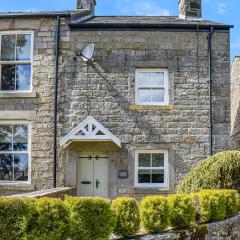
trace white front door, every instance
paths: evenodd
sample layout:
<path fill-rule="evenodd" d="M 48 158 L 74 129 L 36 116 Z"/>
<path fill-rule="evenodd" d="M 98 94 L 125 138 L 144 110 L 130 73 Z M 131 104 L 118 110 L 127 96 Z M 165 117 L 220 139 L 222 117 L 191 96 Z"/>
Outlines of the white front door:
<path fill-rule="evenodd" d="M 103 197 L 107 198 L 108 196 L 108 159 L 107 154 L 101 153 L 81 153 L 80 155 L 79 153 L 78 168 L 78 196 L 93 197 Z"/>

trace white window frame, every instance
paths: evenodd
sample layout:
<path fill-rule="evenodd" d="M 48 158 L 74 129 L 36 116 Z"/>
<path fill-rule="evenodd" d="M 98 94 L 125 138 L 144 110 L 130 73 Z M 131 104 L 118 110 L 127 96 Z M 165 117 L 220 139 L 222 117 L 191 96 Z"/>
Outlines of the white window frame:
<path fill-rule="evenodd" d="M 32 31 L 0 31 L 0 93 L 28 93 L 32 92 L 32 85 L 33 67 L 33 60 L 34 42 L 34 32 Z M 26 34 L 31 35 L 31 51 L 30 60 L 22 61 L 1 61 L 2 41 L 2 36 L 5 35 L 17 35 L 20 34 Z M 1 90 L 1 73 L 2 69 L 1 65 L 5 65 L 3 64 L 30 64 L 31 66 L 30 86 L 30 89 L 28 90 Z M 16 54 L 16 48 L 15 50 L 15 56 Z"/>
<path fill-rule="evenodd" d="M 32 125 L 30 122 L 26 121 L 0 121 L 0 125 L 27 125 L 28 127 L 28 151 L 24 151 L 20 152 L 16 151 L 1 151 L 0 154 L 14 154 L 12 153 L 28 154 L 28 181 L 6 181 L 0 180 L 0 185 L 15 185 L 19 186 L 23 185 L 30 185 L 31 183 L 31 141 Z"/>
<path fill-rule="evenodd" d="M 169 155 L 168 150 L 136 150 L 135 153 L 135 182 L 135 188 L 157 188 L 157 189 L 161 188 L 168 189 L 169 187 Z M 147 169 L 145 170 L 154 169 L 164 169 L 164 183 L 152 183 L 148 184 L 144 183 L 139 183 L 138 180 L 138 170 L 140 170 L 141 169 Z M 149 154 L 158 153 L 163 153 L 164 155 L 164 167 L 138 167 L 139 154 L 141 154 L 142 153 L 151 153 Z"/>
<path fill-rule="evenodd" d="M 168 73 L 168 69 L 158 68 L 142 68 L 140 69 L 136 69 L 135 72 L 135 104 L 137 105 L 164 106 L 169 105 L 169 88 Z M 164 102 L 139 102 L 138 91 L 139 88 L 155 88 L 159 89 L 160 88 L 164 89 Z M 164 85 L 161 86 L 157 85 L 147 85 L 141 86 L 139 83 L 138 78 L 138 74 L 145 72 L 155 72 L 164 73 Z"/>

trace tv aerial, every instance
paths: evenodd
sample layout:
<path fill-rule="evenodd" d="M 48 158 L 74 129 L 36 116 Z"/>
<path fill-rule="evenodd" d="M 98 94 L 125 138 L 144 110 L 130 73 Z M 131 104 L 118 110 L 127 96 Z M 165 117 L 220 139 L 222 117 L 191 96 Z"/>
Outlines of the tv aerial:
<path fill-rule="evenodd" d="M 85 47 L 82 51 L 81 53 L 81 57 L 84 62 L 88 62 L 91 61 L 95 52 L 95 45 L 92 43 L 91 43 Z"/>

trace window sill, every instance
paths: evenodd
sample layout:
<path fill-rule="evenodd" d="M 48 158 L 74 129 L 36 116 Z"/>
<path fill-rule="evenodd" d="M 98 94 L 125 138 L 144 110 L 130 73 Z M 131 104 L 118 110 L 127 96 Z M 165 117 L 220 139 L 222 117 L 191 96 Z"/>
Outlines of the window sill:
<path fill-rule="evenodd" d="M 164 191 L 168 191 L 169 189 L 169 187 L 167 186 L 159 186 L 161 187 L 153 186 L 147 186 L 149 187 L 145 186 L 136 186 L 133 188 L 140 190 L 153 190 Z"/>
<path fill-rule="evenodd" d="M 174 110 L 174 106 L 172 105 L 164 105 L 160 106 L 152 105 L 129 105 L 129 109 L 134 111 L 135 110 L 170 110 L 168 111 Z"/>
<path fill-rule="evenodd" d="M 31 183 L 29 182 L 8 182 L 0 181 L 0 187 L 10 186 L 14 186 L 23 187 L 31 186 Z"/>
<path fill-rule="evenodd" d="M 0 98 L 36 98 L 37 96 L 36 92 L 0 92 Z"/>

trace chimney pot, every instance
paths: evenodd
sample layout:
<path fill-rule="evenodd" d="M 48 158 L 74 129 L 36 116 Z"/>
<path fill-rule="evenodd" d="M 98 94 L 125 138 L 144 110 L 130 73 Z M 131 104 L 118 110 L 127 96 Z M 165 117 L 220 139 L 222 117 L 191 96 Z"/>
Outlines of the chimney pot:
<path fill-rule="evenodd" d="M 77 0 L 77 9 L 80 10 L 92 10 L 90 11 L 94 12 L 96 3 L 96 0 Z"/>
<path fill-rule="evenodd" d="M 178 0 L 179 4 L 179 18 L 186 19 L 196 19 L 200 20 L 202 16 L 201 0 Z"/>

